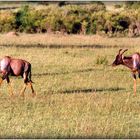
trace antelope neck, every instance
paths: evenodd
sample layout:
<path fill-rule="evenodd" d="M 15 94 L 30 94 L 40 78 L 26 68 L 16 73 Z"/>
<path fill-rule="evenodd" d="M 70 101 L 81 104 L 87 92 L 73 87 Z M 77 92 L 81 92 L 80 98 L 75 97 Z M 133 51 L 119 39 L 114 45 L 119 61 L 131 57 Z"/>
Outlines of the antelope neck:
<path fill-rule="evenodd" d="M 128 57 L 124 56 L 122 65 L 123 65 L 131 69 L 132 71 L 133 67 L 133 64 L 132 57 Z"/>

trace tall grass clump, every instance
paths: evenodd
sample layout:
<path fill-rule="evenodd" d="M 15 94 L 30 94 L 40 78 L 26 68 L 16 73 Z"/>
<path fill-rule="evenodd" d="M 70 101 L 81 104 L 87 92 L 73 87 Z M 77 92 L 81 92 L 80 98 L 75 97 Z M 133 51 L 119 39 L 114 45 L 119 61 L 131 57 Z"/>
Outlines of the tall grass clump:
<path fill-rule="evenodd" d="M 108 63 L 107 57 L 105 56 L 97 56 L 96 63 L 98 65 L 107 65 Z"/>

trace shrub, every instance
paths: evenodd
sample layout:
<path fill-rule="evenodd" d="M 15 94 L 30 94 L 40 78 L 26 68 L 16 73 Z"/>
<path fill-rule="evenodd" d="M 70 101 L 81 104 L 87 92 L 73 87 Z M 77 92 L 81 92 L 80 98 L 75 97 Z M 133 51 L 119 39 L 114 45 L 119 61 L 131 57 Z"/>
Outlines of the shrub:
<path fill-rule="evenodd" d="M 8 11 L 4 12 L 0 12 L 0 32 L 8 32 L 14 29 L 15 27 L 15 17 L 13 13 Z"/>
<path fill-rule="evenodd" d="M 118 8 L 122 8 L 122 5 L 118 4 L 117 4 L 113 6 L 117 9 Z"/>
<path fill-rule="evenodd" d="M 16 29 L 19 31 L 24 32 L 22 31 L 32 33 L 41 32 L 45 32 L 46 30 L 46 28 L 44 24 L 47 24 L 43 22 L 46 22 L 46 20 L 44 20 L 45 16 L 46 16 L 48 15 L 44 15 L 44 11 L 42 10 L 39 11 L 29 7 L 30 6 L 24 6 L 15 14 L 16 16 L 15 15 L 16 19 Z"/>
<path fill-rule="evenodd" d="M 140 2 L 138 1 L 128 1 L 126 2 L 125 3 L 125 7 L 129 9 L 140 9 Z"/>
<path fill-rule="evenodd" d="M 7 32 L 11 30 L 16 30 L 20 32 L 26 32 L 30 33 L 43 32 L 51 31 L 53 32 L 60 31 L 66 32 L 70 34 L 80 34 L 78 33 L 87 34 L 95 34 L 101 32 L 103 32 L 107 34 L 111 34 L 114 36 L 118 33 L 124 34 L 126 35 L 129 31 L 129 27 L 133 24 L 134 24 L 138 27 L 135 28 L 139 28 L 137 23 L 139 23 L 140 19 L 139 13 L 140 9 L 135 9 L 135 10 L 131 8 L 126 11 L 122 11 L 118 13 L 106 11 L 105 6 L 103 3 L 99 2 L 92 2 L 89 4 L 80 5 L 72 4 L 66 4 L 62 5 L 56 4 L 52 4 L 46 5 L 46 7 L 41 9 L 26 5 L 22 6 L 17 12 L 13 12 L 9 11 L 0 12 L 0 32 Z"/>
<path fill-rule="evenodd" d="M 18 31 L 24 31 L 27 27 L 28 29 L 29 24 L 28 17 L 29 10 L 29 6 L 25 6 L 23 7 L 15 14 L 16 18 L 16 29 L 20 30 Z"/>

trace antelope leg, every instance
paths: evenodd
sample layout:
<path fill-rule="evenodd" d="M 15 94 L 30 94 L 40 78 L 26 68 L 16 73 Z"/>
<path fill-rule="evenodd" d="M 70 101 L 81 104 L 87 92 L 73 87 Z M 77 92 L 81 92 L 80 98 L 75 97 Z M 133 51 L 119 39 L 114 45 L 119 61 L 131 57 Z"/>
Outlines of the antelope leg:
<path fill-rule="evenodd" d="M 26 89 L 26 84 L 25 84 L 20 93 L 20 96 L 24 97 L 24 93 Z"/>
<path fill-rule="evenodd" d="M 134 97 L 136 94 L 136 72 L 132 72 L 133 81 L 134 81 L 133 89 L 134 93 Z"/>
<path fill-rule="evenodd" d="M 134 79 L 134 87 L 133 85 L 134 92 L 135 97 L 136 95 L 136 79 Z"/>
<path fill-rule="evenodd" d="M 31 82 L 28 83 L 28 84 L 30 87 L 31 88 L 33 97 L 37 95 L 36 94 L 33 87 Z"/>
<path fill-rule="evenodd" d="M 3 80 L 0 76 L 0 87 L 1 85 L 3 81 Z"/>

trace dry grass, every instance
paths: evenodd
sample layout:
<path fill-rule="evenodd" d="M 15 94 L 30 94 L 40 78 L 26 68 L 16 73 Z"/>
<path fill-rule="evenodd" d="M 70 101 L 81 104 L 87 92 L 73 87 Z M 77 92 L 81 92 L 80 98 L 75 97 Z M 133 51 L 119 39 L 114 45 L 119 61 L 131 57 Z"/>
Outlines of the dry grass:
<path fill-rule="evenodd" d="M 26 59 L 32 63 L 32 70 L 34 85 L 37 95 L 35 98 L 30 97 L 31 90 L 27 89 L 25 99 L 18 97 L 19 92 L 23 84 L 22 78 L 17 78 L 11 77 L 12 83 L 14 90 L 15 96 L 12 98 L 9 97 L 6 82 L 3 83 L 0 89 L 0 111 L 1 109 L 0 118 L 0 138 L 140 138 L 140 128 L 139 130 L 140 122 L 140 93 L 139 95 L 140 87 L 138 83 L 138 89 L 136 98 L 133 95 L 133 81 L 128 70 L 122 66 L 114 69 L 107 65 L 111 64 L 116 53 L 120 47 L 92 48 L 70 48 L 66 46 L 66 48 L 54 48 L 30 47 L 29 44 L 50 44 L 52 43 L 57 45 L 76 44 L 86 44 L 111 43 L 113 46 L 123 44 L 123 41 L 126 40 L 125 44 L 129 44 L 130 50 L 125 54 L 130 54 L 136 51 L 140 51 L 139 47 L 133 45 L 130 46 L 129 40 L 139 40 L 139 38 L 133 39 L 121 38 L 117 38 L 118 42 L 112 43 L 106 40 L 115 40 L 115 38 L 105 38 L 102 40 L 89 36 L 72 36 L 40 35 L 22 35 L 19 37 L 10 37 L 2 36 L 0 42 L 6 45 L 12 44 L 8 47 L 0 46 L 0 57 L 7 55 L 13 56 L 13 57 Z M 16 47 L 17 43 L 21 46 L 28 43 L 28 47 Z"/>
<path fill-rule="evenodd" d="M 3 46 L 9 46 L 7 45 L 17 46 L 21 45 L 29 47 L 31 46 L 35 46 L 39 47 L 43 46 L 58 47 L 77 46 L 82 47 L 86 46 L 93 47 L 130 47 L 137 47 L 139 46 L 140 38 L 129 38 L 125 37 L 119 38 L 114 38 L 102 37 L 98 35 L 91 35 L 87 36 L 81 35 L 71 35 L 47 34 L 21 34 L 18 36 L 1 34 L 0 37 L 0 45 Z"/>

